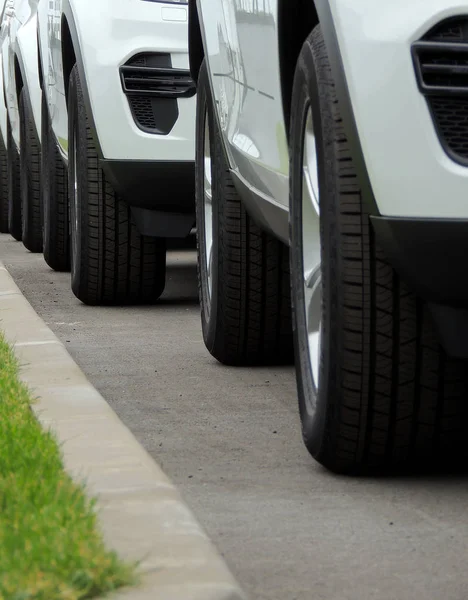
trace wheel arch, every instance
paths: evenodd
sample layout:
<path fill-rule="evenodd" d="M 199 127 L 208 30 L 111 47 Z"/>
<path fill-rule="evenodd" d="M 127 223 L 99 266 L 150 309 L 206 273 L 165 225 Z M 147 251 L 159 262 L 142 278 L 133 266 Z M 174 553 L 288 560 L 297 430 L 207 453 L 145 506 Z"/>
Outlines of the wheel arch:
<path fill-rule="evenodd" d="M 202 38 L 201 29 L 196 0 L 189 0 L 189 30 L 188 34 L 189 42 L 189 52 L 190 70 L 193 81 L 198 82 L 198 78 L 201 66 L 205 55 Z"/>
<path fill-rule="evenodd" d="M 77 57 L 68 18 L 63 13 L 61 23 L 62 56 L 63 80 L 64 78 L 65 95 L 68 107 L 68 91 L 70 78 L 72 70 L 77 61 Z"/>
<path fill-rule="evenodd" d="M 40 41 L 39 29 L 38 27 L 37 36 L 37 50 L 38 62 L 38 66 L 39 84 L 41 89 L 43 89 L 43 85 L 44 79 L 43 75 L 42 58 L 41 48 Z"/>
<path fill-rule="evenodd" d="M 92 110 L 87 78 L 85 68 L 84 62 L 80 47 L 79 25 L 75 20 L 75 14 L 72 6 L 73 2 L 70 0 L 63 0 L 61 22 L 62 52 L 62 66 L 66 100 L 68 108 L 69 97 L 68 99 L 70 76 L 75 65 L 76 65 L 81 82 L 86 110 L 90 125 L 92 136 L 100 159 L 102 159 L 103 155 Z"/>
<path fill-rule="evenodd" d="M 16 95 L 18 106 L 19 102 L 20 95 L 24 85 L 25 79 L 22 66 L 19 57 L 17 53 L 15 53 L 14 60 L 14 66 L 15 88 Z"/>
<path fill-rule="evenodd" d="M 281 87 L 285 123 L 289 125 L 291 114 L 291 103 L 294 75 L 297 61 L 304 42 L 315 26 L 319 24 L 319 17 L 315 3 L 310 0 L 278 0 L 278 26 L 279 60 Z M 289 136 L 289 126 L 287 132 Z"/>

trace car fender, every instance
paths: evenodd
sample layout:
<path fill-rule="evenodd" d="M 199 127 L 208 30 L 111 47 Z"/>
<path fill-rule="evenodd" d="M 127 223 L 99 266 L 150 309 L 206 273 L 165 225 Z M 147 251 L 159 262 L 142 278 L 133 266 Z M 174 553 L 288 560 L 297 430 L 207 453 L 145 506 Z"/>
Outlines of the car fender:
<path fill-rule="evenodd" d="M 16 54 L 21 72 L 23 83 L 27 97 L 31 104 L 32 112 L 38 138 L 40 141 L 41 135 L 41 93 L 39 80 L 37 40 L 37 16 L 35 12 L 31 17 L 18 31 L 16 41 Z"/>
<path fill-rule="evenodd" d="M 4 144 L 6 145 L 7 141 L 7 112 L 4 100 L 3 85 L 4 85 L 3 78 L 3 68 L 0 68 L 0 91 L 1 89 L 0 96 L 0 130 Z"/>

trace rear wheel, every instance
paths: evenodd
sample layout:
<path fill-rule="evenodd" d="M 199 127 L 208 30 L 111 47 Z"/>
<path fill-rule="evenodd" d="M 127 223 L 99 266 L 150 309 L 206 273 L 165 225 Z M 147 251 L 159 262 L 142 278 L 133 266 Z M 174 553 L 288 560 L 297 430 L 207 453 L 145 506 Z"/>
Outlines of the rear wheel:
<path fill-rule="evenodd" d="M 22 236 L 23 244 L 29 251 L 39 253 L 43 250 L 42 235 L 42 217 L 40 183 L 40 165 L 41 155 L 40 144 L 36 130 L 30 105 L 24 87 L 20 94 L 19 105 L 20 131 L 20 176 L 22 219 Z"/>
<path fill-rule="evenodd" d="M 305 444 L 313 456 L 328 468 L 338 472 L 352 472 L 375 469 L 389 469 L 452 463 L 466 456 L 466 435 L 468 384 L 466 364 L 448 357 L 438 344 L 427 308 L 404 284 L 376 246 L 368 215 L 362 199 L 352 153 L 345 134 L 331 69 L 319 26 L 303 45 L 296 71 L 292 103 L 291 144 L 291 246 L 292 286 L 295 309 L 296 366 L 300 408 Z"/>
<path fill-rule="evenodd" d="M 8 118 L 7 125 L 7 168 L 8 190 L 8 223 L 9 231 L 14 239 L 21 242 L 22 236 L 21 196 L 20 183 L 20 158 L 13 139 L 10 121 Z"/>
<path fill-rule="evenodd" d="M 197 107 L 196 196 L 199 283 L 204 341 L 209 351 L 220 362 L 233 365 L 269 364 L 290 362 L 293 356 L 290 301 L 288 251 L 286 246 L 261 230 L 249 217 L 234 186 L 225 158 L 219 131 L 214 117 L 206 67 L 204 63 L 199 76 Z"/>
<path fill-rule="evenodd" d="M 0 133 L 0 233 L 8 233 L 8 184 L 7 161 L 7 150 L 2 136 Z"/>
<path fill-rule="evenodd" d="M 117 196 L 101 167 L 88 122 L 78 70 L 75 65 L 70 78 L 69 95 L 69 179 L 72 291 L 84 303 L 93 305 L 108 304 L 149 303 L 158 299 L 165 287 L 166 253 L 165 240 L 142 236 L 134 225 L 129 206 Z"/>
<path fill-rule="evenodd" d="M 68 200 L 68 176 L 66 167 L 61 157 L 52 132 L 46 96 L 43 91 L 42 104 L 42 171 L 41 185 L 43 216 L 43 234 L 44 238 L 43 249 L 45 262 L 55 271 L 67 271 L 70 267 L 69 209 Z"/>

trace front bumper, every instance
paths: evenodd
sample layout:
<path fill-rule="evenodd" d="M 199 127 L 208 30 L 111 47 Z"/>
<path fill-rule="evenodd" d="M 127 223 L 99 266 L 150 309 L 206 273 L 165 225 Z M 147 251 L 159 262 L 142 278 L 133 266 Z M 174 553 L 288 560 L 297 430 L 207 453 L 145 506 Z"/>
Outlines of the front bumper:
<path fill-rule="evenodd" d="M 143 131 L 135 121 L 128 99 L 123 90 L 120 68 L 138 54 L 151 53 L 170 54 L 173 69 L 189 69 L 187 7 L 139 0 L 127 0 L 123 3 L 112 0 L 102 0 L 98 3 L 90 0 L 70 1 L 70 20 L 74 21 L 79 44 L 87 94 L 94 123 L 96 136 L 102 157 L 107 160 L 168 161 L 194 161 L 195 113 L 195 97 L 177 100 L 178 116 L 175 123 L 164 136 Z"/>
<path fill-rule="evenodd" d="M 468 219 L 426 219 L 379 217 L 371 217 L 378 245 L 382 248 L 387 258 L 409 288 L 415 292 L 428 304 L 441 344 L 449 355 L 459 358 L 468 359 L 468 273 L 465 267 L 466 258 L 468 254 Z"/>
<path fill-rule="evenodd" d="M 175 162 L 165 161 L 102 160 L 101 164 L 115 190 L 130 206 L 164 212 L 187 213 L 194 214 L 194 198 L 195 192 L 194 185 L 195 177 L 193 161 L 179 161 Z"/>
<path fill-rule="evenodd" d="M 370 217 L 378 244 L 383 250 L 388 260 L 411 289 L 428 302 L 460 308 L 468 308 L 468 270 L 464 267 L 468 256 L 468 219 L 438 219 Z"/>
<path fill-rule="evenodd" d="M 426 99 L 419 91 L 410 47 L 439 22 L 453 16 L 468 15 L 468 2 L 460 0 L 428 0 L 421 2 L 374 0 L 329 0 L 334 25 L 357 131 L 378 212 L 383 216 L 423 219 L 468 219 L 468 168 L 453 161 L 443 149 L 433 123 Z"/>

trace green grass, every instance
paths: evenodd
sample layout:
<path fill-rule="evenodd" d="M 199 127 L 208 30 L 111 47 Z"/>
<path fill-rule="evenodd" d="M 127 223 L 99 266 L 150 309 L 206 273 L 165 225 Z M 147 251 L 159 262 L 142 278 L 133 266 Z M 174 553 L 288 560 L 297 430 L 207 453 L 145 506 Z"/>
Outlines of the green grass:
<path fill-rule="evenodd" d="M 135 581 L 135 566 L 122 563 L 115 553 L 106 549 L 96 518 L 94 501 L 88 498 L 82 485 L 73 482 L 64 470 L 59 446 L 51 433 L 43 430 L 30 408 L 31 398 L 27 389 L 18 379 L 18 364 L 11 349 L 0 332 L 0 600 L 74 600 L 96 597 Z"/>

